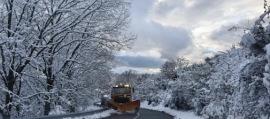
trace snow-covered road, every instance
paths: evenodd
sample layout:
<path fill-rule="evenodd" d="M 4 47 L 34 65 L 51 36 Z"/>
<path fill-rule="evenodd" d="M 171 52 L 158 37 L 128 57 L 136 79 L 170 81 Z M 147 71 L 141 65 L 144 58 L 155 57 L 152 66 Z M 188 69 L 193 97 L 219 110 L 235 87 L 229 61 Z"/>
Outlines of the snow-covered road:
<path fill-rule="evenodd" d="M 86 110 L 84 111 L 88 111 L 90 112 L 86 112 L 70 114 L 53 115 L 40 117 L 30 118 L 22 118 L 25 119 L 102 119 L 100 118 L 105 119 L 203 119 L 202 117 L 194 115 L 195 114 L 191 111 L 185 111 L 187 112 L 176 110 L 175 110 L 168 108 L 165 107 L 161 105 L 153 106 L 147 104 L 147 102 L 142 102 L 141 104 L 141 108 L 138 114 L 137 115 L 131 114 L 123 114 L 114 110 L 110 109 L 106 109 L 96 108 Z M 95 110 L 97 111 L 92 111 Z"/>
<path fill-rule="evenodd" d="M 203 117 L 197 116 L 193 113 L 195 112 L 189 111 L 181 111 L 168 108 L 163 106 L 162 104 L 155 106 L 148 105 L 148 103 L 146 102 L 142 102 L 141 104 L 141 108 L 152 110 L 164 112 L 168 114 L 173 116 L 174 118 L 175 119 L 204 119 Z"/>
<path fill-rule="evenodd" d="M 165 107 L 161 105 L 153 106 L 147 104 L 147 102 L 142 102 L 141 104 L 141 108 L 138 115 L 130 114 L 122 114 L 114 110 L 107 110 L 103 112 L 94 114 L 93 115 L 76 117 L 77 118 L 64 118 L 67 119 L 101 119 L 99 118 L 106 119 L 204 119 L 203 117 L 197 116 L 191 111 L 183 111 L 175 110 L 168 108 Z"/>
<path fill-rule="evenodd" d="M 172 119 L 174 118 L 170 115 L 163 112 L 150 110 L 146 109 L 140 109 L 139 113 L 137 115 L 131 114 L 122 114 L 118 115 L 118 114 L 110 116 L 111 117 L 103 118 L 106 119 Z"/>
<path fill-rule="evenodd" d="M 92 111 L 86 112 L 77 113 L 69 114 L 54 115 L 53 115 L 38 117 L 34 117 L 30 118 L 32 117 L 20 118 L 21 119 L 58 119 L 69 118 L 73 118 L 86 116 L 93 115 L 96 113 L 98 113 L 106 111 L 108 109 L 101 109 L 99 110 Z"/>

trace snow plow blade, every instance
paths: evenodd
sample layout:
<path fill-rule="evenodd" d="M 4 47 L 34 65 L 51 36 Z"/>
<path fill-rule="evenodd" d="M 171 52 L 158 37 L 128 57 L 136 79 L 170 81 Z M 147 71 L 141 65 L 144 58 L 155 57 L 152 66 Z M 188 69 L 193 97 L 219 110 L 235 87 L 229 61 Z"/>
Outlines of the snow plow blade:
<path fill-rule="evenodd" d="M 140 100 L 137 100 L 135 101 L 122 104 L 113 102 L 111 101 L 107 101 L 109 109 L 110 108 L 112 108 L 116 110 L 125 111 L 130 111 L 136 109 L 134 110 L 139 110 L 140 108 Z"/>

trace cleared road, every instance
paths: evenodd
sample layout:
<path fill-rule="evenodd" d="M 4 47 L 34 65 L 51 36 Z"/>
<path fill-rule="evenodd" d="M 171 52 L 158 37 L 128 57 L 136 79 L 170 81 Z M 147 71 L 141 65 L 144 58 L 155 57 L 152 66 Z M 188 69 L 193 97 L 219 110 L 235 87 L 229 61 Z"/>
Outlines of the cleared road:
<path fill-rule="evenodd" d="M 117 115 L 113 115 L 109 117 L 103 119 L 173 119 L 173 116 L 167 114 L 162 112 L 149 110 L 145 109 L 140 109 L 140 110 L 138 114 L 139 115 L 125 114 Z"/>

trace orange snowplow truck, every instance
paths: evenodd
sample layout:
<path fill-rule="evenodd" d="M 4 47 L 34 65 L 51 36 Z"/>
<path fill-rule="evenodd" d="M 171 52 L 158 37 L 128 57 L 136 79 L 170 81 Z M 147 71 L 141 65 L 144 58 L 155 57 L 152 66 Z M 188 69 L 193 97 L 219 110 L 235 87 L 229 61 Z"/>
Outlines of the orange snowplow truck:
<path fill-rule="evenodd" d="M 115 87 L 112 87 L 111 92 L 111 100 L 107 100 L 108 106 L 110 108 L 112 108 L 116 110 L 123 111 L 134 111 L 135 114 L 139 111 L 140 107 L 140 100 L 132 101 L 132 94 L 134 91 L 133 87 L 132 89 L 131 86 L 132 85 L 122 85 L 120 82 L 120 85 L 116 85 Z"/>

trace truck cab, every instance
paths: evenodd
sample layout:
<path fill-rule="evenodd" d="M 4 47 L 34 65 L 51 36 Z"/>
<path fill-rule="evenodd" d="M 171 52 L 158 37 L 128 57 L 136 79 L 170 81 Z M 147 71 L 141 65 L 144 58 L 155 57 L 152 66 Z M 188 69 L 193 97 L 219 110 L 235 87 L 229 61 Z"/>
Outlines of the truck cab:
<path fill-rule="evenodd" d="M 132 86 L 128 84 L 124 85 L 123 86 L 120 82 L 120 85 L 115 85 L 117 86 L 112 87 L 111 92 L 111 100 L 109 100 L 107 101 L 109 109 L 110 108 L 112 108 L 116 110 L 124 111 L 130 111 L 134 110 L 134 113 L 137 113 L 139 111 L 140 105 L 140 100 L 137 100 L 133 101 L 132 98 L 133 88 L 130 87 Z"/>
<path fill-rule="evenodd" d="M 120 103 L 125 103 L 132 102 L 132 95 L 131 86 L 129 85 L 118 85 L 114 87 L 112 87 L 111 94 L 111 99 L 113 102 Z"/>

